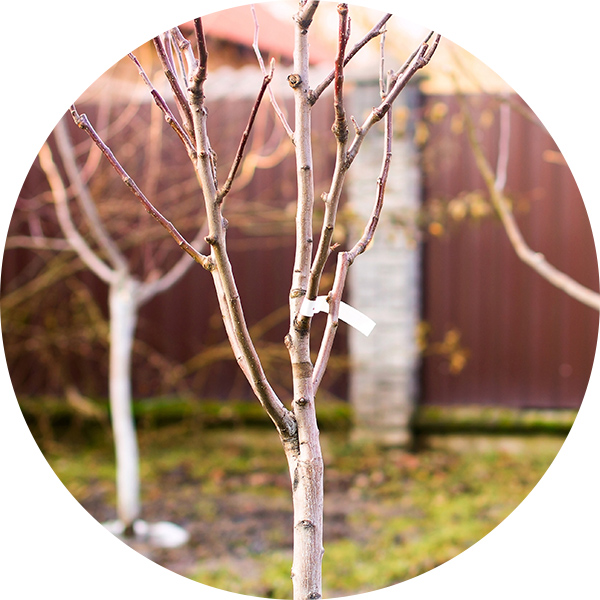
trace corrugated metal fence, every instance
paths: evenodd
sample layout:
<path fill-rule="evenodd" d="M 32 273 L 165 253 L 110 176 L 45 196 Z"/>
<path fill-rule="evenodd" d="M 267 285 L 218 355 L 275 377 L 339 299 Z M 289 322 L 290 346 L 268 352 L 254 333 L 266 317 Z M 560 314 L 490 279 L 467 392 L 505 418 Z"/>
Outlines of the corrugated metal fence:
<path fill-rule="evenodd" d="M 423 318 L 429 328 L 428 345 L 422 368 L 420 402 L 429 405 L 479 404 L 518 407 L 574 408 L 580 405 L 589 378 L 598 334 L 598 314 L 551 286 L 518 260 L 498 220 L 482 211 L 483 182 L 474 165 L 454 97 L 426 97 L 422 108 L 429 135 L 423 151 L 424 206 L 432 217 L 423 256 Z M 199 268 L 191 270 L 174 288 L 144 306 L 140 315 L 134 373 L 134 389 L 137 396 L 170 393 L 164 370 L 184 364 L 187 368 L 178 372 L 190 390 L 202 397 L 250 397 L 249 389 L 227 350 L 209 355 L 206 350 L 223 342 L 224 337 L 210 277 Z M 598 289 L 598 268 L 590 226 L 576 185 L 546 130 L 513 110 L 508 189 L 519 222 L 531 247 L 545 255 L 553 264 L 587 286 Z M 58 309 L 73 295 L 73 287 L 63 284 L 38 296 L 29 310 L 12 323 L 9 312 L 2 315 L 7 358 L 18 394 L 61 393 L 65 383 L 75 383 L 85 394 L 106 395 L 106 344 L 99 339 L 60 341 L 43 346 L 37 337 L 52 326 L 58 334 L 69 329 Z M 267 317 L 271 319 L 259 345 L 279 390 L 289 385 L 289 367 L 281 340 L 287 329 L 286 305 L 294 247 L 281 236 L 247 246 L 259 229 L 255 222 L 242 234 L 233 222 L 229 235 L 231 254 L 250 326 L 255 326 Z M 293 199 L 295 182 L 294 163 L 291 155 L 274 170 L 257 171 L 252 182 L 231 200 L 242 203 L 260 198 L 265 208 L 285 205 L 281 198 Z M 221 159 L 235 150 L 221 146 L 231 131 L 242 132 L 250 102 L 233 107 L 222 101 L 210 109 L 212 121 L 223 125 L 213 132 Z M 493 100 L 474 96 L 469 100 L 492 165 L 496 159 L 497 105 Z M 35 254 L 27 250 L 7 250 L 3 267 L 3 289 L 10 289 L 10 280 L 31 268 Z M 325 387 L 344 398 L 348 389 L 344 368 L 345 338 L 340 335 L 336 364 Z M 106 287 L 88 275 L 81 275 L 106 316 Z M 40 173 L 33 170 L 24 187 L 27 198 L 46 185 Z M 332 115 L 326 112 L 315 117 L 317 126 L 327 135 L 315 150 L 326 149 Z M 316 157 L 317 176 L 331 173 L 331 153 L 326 151 Z M 118 181 L 113 189 L 131 201 Z M 477 215 L 456 219 L 466 208 Z M 30 351 L 37 344 L 45 353 Z M 286 220 L 293 227 L 293 213 Z M 164 152 L 173 159 L 168 145 Z"/>
<path fill-rule="evenodd" d="M 426 202 L 440 213 L 424 248 L 424 319 L 428 324 L 431 341 L 445 341 L 436 354 L 426 357 L 423 364 L 421 400 L 423 404 L 453 405 L 468 404 L 545 408 L 575 408 L 581 405 L 594 359 L 598 330 L 598 313 L 572 299 L 549 284 L 518 259 L 497 217 L 491 216 L 456 218 L 464 213 L 465 207 L 474 206 L 476 215 L 486 211 L 479 195 L 485 196 L 483 180 L 476 170 L 455 97 L 427 97 L 424 117 L 429 116 L 429 141 L 424 156 L 424 193 Z M 585 208 L 575 182 L 549 134 L 533 120 L 525 116 L 528 110 L 518 98 L 511 98 L 519 110 L 511 110 L 511 135 L 507 190 L 524 236 L 531 248 L 542 253 L 552 264 L 586 286 L 598 290 L 598 268 L 593 239 Z M 492 166 L 497 159 L 498 105 L 492 98 L 474 97 L 468 100 L 484 147 Z M 452 368 L 449 358 L 452 353 L 467 359 L 461 371 L 460 359 Z M 458 199 L 449 207 L 448 201 Z"/>

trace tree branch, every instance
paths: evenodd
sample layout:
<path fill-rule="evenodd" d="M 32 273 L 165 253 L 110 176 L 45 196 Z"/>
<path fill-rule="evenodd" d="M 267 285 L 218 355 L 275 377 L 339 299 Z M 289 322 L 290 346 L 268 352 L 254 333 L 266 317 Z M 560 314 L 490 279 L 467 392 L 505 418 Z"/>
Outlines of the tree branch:
<path fill-rule="evenodd" d="M 307 32 L 311 24 L 319 4 L 319 0 L 305 0 L 300 3 L 300 10 L 294 17 L 294 19 L 298 25 L 302 35 L 306 35 Z"/>
<path fill-rule="evenodd" d="M 63 165 L 70 180 L 75 189 L 75 195 L 89 223 L 92 234 L 100 246 L 107 254 L 109 260 L 115 269 L 126 269 L 127 262 L 117 246 L 107 233 L 101 222 L 88 187 L 83 181 L 78 167 L 75 160 L 74 150 L 70 140 L 65 122 L 61 119 L 54 130 L 54 134 Z"/>
<path fill-rule="evenodd" d="M 194 131 L 192 121 L 192 117 L 185 93 L 182 88 L 171 60 L 162 39 L 158 36 L 153 39 L 154 45 L 165 76 L 171 88 L 178 110 L 183 122 L 183 126 L 195 147 Z"/>
<path fill-rule="evenodd" d="M 484 180 L 492 203 L 500 218 L 512 246 L 519 258 L 550 283 L 573 298 L 600 312 L 600 294 L 582 285 L 549 263 L 541 253 L 533 251 L 526 242 L 515 219 L 503 190 L 505 177 L 500 173 L 498 177 L 494 173 L 477 138 L 474 125 L 463 97 L 459 94 L 459 99 L 463 108 L 469 142 L 473 152 L 479 172 Z M 508 132 L 505 112 L 500 114 L 505 122 L 501 123 L 500 156 L 505 155 L 502 159 L 501 166 L 507 159 Z"/>
<path fill-rule="evenodd" d="M 242 160 L 245 148 L 259 108 L 266 90 L 273 77 L 273 70 L 274 66 L 272 61 L 270 73 L 264 77 L 259 93 L 252 108 L 248 123 L 243 134 L 230 171 L 226 181 L 218 192 L 217 197 L 217 202 L 222 202 L 230 190 L 238 169 Z"/>
<path fill-rule="evenodd" d="M 296 430 L 296 422 L 291 412 L 287 410 L 268 382 L 248 330 L 233 272 L 226 248 L 226 229 L 227 223 L 221 212 L 222 204 L 219 200 L 214 173 L 212 154 L 206 126 L 207 113 L 204 104 L 204 95 L 203 86 L 206 79 L 207 57 L 201 22 L 198 18 L 195 22 L 198 39 L 200 59 L 190 76 L 189 99 L 194 125 L 198 157 L 196 166 L 204 197 L 207 216 L 208 230 L 206 241 L 210 247 L 213 279 L 226 331 L 236 358 L 255 394 L 276 426 L 281 436 L 287 438 L 293 436 Z"/>
<path fill-rule="evenodd" d="M 376 198 L 371 215 L 361 237 L 349 251 L 339 253 L 332 289 L 328 296 L 329 312 L 326 327 L 315 365 L 313 380 L 314 390 L 318 389 L 328 363 L 338 326 L 339 308 L 349 268 L 358 256 L 363 253 L 371 242 L 380 219 L 391 162 L 393 130 L 392 125 L 392 114 L 390 110 L 385 117 L 384 154 L 380 176 L 377 181 Z"/>
<path fill-rule="evenodd" d="M 153 281 L 143 282 L 138 291 L 138 306 L 147 302 L 155 296 L 170 288 L 185 275 L 193 263 L 189 261 L 188 257 L 184 253 L 181 257 L 170 270 L 165 273 L 159 278 Z M 199 247 L 207 233 L 206 223 L 198 232 L 194 239 L 192 240 L 191 245 L 195 248 Z"/>
<path fill-rule="evenodd" d="M 33 278 L 16 289 L 10 290 L 3 290 L 3 294 L 0 300 L 2 310 L 5 315 L 11 310 L 15 309 L 21 304 L 32 298 L 36 295 L 52 286 L 59 281 L 65 280 L 70 276 L 80 271 L 84 268 L 81 258 L 78 256 L 73 247 L 69 246 L 70 251 L 67 256 L 63 251 L 56 255 L 47 262 L 43 271 Z M 61 240 L 65 243 L 68 244 L 67 240 Z"/>
<path fill-rule="evenodd" d="M 263 59 L 260 51 L 258 41 L 259 29 L 259 25 L 254 5 L 251 5 L 251 8 L 254 21 L 254 33 L 253 48 L 263 75 L 265 78 L 267 74 Z M 271 103 L 276 114 L 283 126 L 290 139 L 293 139 L 293 132 L 288 122 L 286 117 L 277 102 L 273 91 L 270 86 L 268 89 Z M 273 71 L 273 64 L 271 67 L 271 75 Z"/>
<path fill-rule="evenodd" d="M 349 264 L 350 266 L 358 256 L 364 252 L 372 240 L 377 226 L 379 222 L 381 211 L 382 210 L 389 173 L 392 154 L 393 120 L 391 112 L 386 113 L 385 128 L 385 134 L 384 157 L 380 176 L 377 181 L 377 185 L 376 200 L 369 220 L 365 228 L 361 237 L 349 252 L 347 252 Z"/>
<path fill-rule="evenodd" d="M 311 105 L 309 101 L 309 46 L 307 36 L 307 30 L 318 6 L 318 1 L 313 1 L 304 5 L 294 19 L 297 24 L 295 28 L 294 59 L 294 73 L 287 78 L 294 92 L 295 98 L 295 122 L 294 143 L 295 147 L 298 197 L 296 215 L 296 245 L 292 286 L 290 293 L 290 311 L 291 325 L 295 331 L 308 334 L 310 319 L 300 314 L 300 307 L 307 293 L 313 244 L 314 179 L 311 134 Z"/>
<path fill-rule="evenodd" d="M 38 155 L 40 163 L 50 185 L 53 195 L 56 211 L 60 225 L 68 242 L 82 260 L 99 278 L 108 283 L 115 281 L 116 273 L 111 268 L 98 258 L 79 233 L 72 222 L 68 206 L 68 197 L 66 188 L 54 161 L 49 145 L 45 143 Z"/>
<path fill-rule="evenodd" d="M 338 49 L 335 63 L 334 108 L 335 120 L 332 130 L 336 139 L 336 161 L 330 191 L 324 195 L 325 209 L 321 234 L 316 254 L 312 264 L 306 298 L 313 301 L 317 296 L 321 278 L 327 259 L 331 252 L 331 241 L 334 231 L 338 208 L 344 181 L 348 168 L 346 157 L 346 152 L 348 136 L 348 129 L 344 103 L 344 59 L 346 48 L 350 33 L 350 24 L 348 14 L 348 6 L 341 3 L 338 7 L 339 18 Z"/>
<path fill-rule="evenodd" d="M 60 238 L 50 238 L 43 236 L 19 235 L 13 235 L 6 238 L 5 249 L 20 248 L 24 248 L 42 250 L 68 251 L 73 249 L 67 240 Z"/>
<path fill-rule="evenodd" d="M 390 109 L 393 103 L 401 92 L 416 73 L 428 64 L 438 46 L 441 36 L 436 34 L 433 42 L 430 47 L 427 41 L 423 42 L 407 61 L 404 66 L 391 76 L 390 81 L 391 88 L 382 103 L 376 108 L 374 108 L 361 127 L 358 127 L 355 137 L 347 153 L 347 159 L 349 166 L 356 157 L 366 135 L 373 125 L 380 121 Z M 427 39 L 429 39 L 432 34 L 430 34 Z"/>
<path fill-rule="evenodd" d="M 193 143 L 189 136 L 177 120 L 163 98 L 154 87 L 135 55 L 129 53 L 129 57 L 137 67 L 141 77 L 149 89 L 152 96 L 156 104 L 163 113 L 165 120 L 178 136 L 184 145 L 189 156 L 193 162 L 196 158 L 196 151 Z"/>
<path fill-rule="evenodd" d="M 344 67 L 348 64 L 353 57 L 372 39 L 384 33 L 386 24 L 393 15 L 388 13 L 358 42 L 346 56 L 344 60 Z M 333 81 L 335 76 L 335 68 L 328 75 L 310 94 L 310 101 L 313 105 Z"/>
<path fill-rule="evenodd" d="M 208 55 L 203 29 L 202 22 L 203 21 L 199 18 L 194 19 L 194 24 L 198 49 L 199 63 L 201 75 L 204 80 L 206 79 L 207 65 L 208 59 Z"/>
<path fill-rule="evenodd" d="M 85 114 L 79 114 L 74 105 L 71 108 L 71 114 L 77 126 L 86 132 L 103 153 L 113 167 L 130 190 L 138 199 L 142 204 L 147 212 L 161 224 L 175 240 L 181 248 L 185 251 L 197 262 L 208 270 L 212 270 L 212 263 L 208 257 L 201 254 L 191 246 L 172 224 L 160 213 L 146 197 L 134 181 L 123 168 L 110 149 L 98 135 L 95 131 Z"/>
<path fill-rule="evenodd" d="M 313 264 L 306 297 L 310 300 L 314 300 L 318 293 L 319 283 L 327 257 L 331 251 L 330 243 L 333 233 L 338 205 L 345 176 L 358 152 L 364 138 L 372 126 L 387 114 L 392 104 L 415 73 L 429 62 L 439 42 L 440 35 L 436 37 L 433 45 L 429 48 L 428 41 L 432 37 L 433 31 L 397 72 L 391 75 L 386 92 L 379 107 L 373 110 L 365 125 L 358 128 L 354 141 L 350 149 L 346 151 L 347 128 L 343 105 L 343 66 L 348 62 L 343 58 L 349 35 L 348 24 L 340 11 L 340 19 L 338 52 L 334 73 L 334 104 L 336 119 L 333 130 L 336 135 L 337 143 L 336 168 L 329 193 L 325 197 L 325 216 L 319 245 Z M 380 31 L 387 19 L 383 19 L 373 31 Z M 391 130 L 391 123 L 386 128 Z"/>

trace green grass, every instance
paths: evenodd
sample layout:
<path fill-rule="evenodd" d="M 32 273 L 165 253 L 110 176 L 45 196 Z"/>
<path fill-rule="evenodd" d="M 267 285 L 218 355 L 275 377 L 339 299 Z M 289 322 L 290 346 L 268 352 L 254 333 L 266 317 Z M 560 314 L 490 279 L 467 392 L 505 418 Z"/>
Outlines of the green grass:
<path fill-rule="evenodd" d="M 420 574 L 454 557 L 486 535 L 518 506 L 544 473 L 555 455 L 543 450 L 518 456 L 495 452 L 457 454 L 438 450 L 413 453 L 350 444 L 344 432 L 322 433 L 325 467 L 325 553 L 323 563 L 324 597 L 349 595 L 386 587 Z M 291 598 L 291 504 L 287 466 L 275 432 L 268 429 L 207 430 L 179 425 L 141 431 L 140 440 L 145 518 L 172 520 L 187 526 L 193 536 L 189 547 L 177 551 L 153 552 L 151 558 L 166 567 L 213 587 L 255 596 Z M 92 445 L 56 443 L 44 451 L 52 467 L 74 496 L 99 520 L 114 517 L 114 475 L 112 443 L 107 436 Z"/>

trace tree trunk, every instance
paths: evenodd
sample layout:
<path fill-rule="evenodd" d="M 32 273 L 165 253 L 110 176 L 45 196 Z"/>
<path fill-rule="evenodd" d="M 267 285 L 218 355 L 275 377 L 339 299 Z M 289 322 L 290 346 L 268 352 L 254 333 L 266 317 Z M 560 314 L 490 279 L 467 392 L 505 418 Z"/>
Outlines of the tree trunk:
<path fill-rule="evenodd" d="M 308 29 L 319 2 L 306 2 L 296 17 L 294 57 L 294 73 L 287 78 L 295 95 L 295 127 L 294 138 L 297 173 L 298 197 L 296 220 L 296 250 L 290 297 L 290 328 L 285 340 L 290 356 L 294 387 L 292 408 L 297 424 L 297 431 L 292 441 L 283 442 L 290 470 L 294 512 L 292 581 L 294 600 L 319 599 L 322 593 L 323 519 L 323 465 L 316 414 L 313 380 L 313 366 L 310 353 L 310 319 L 300 315 L 300 309 L 308 290 L 313 243 L 312 215 L 314 204 L 314 191 L 311 131 L 311 107 L 309 95 Z"/>
<path fill-rule="evenodd" d="M 116 457 L 117 516 L 124 526 L 126 535 L 133 534 L 133 524 L 140 514 L 139 452 L 132 408 L 131 389 L 131 358 L 134 335 L 137 318 L 137 308 L 136 293 L 138 285 L 130 276 L 124 275 L 111 285 L 109 290 L 110 336 L 109 391 L 111 415 Z"/>
<path fill-rule="evenodd" d="M 313 407 L 305 405 L 295 413 L 306 411 L 308 419 L 314 422 L 313 426 L 299 429 L 299 434 L 295 444 L 286 446 L 286 453 L 290 469 L 294 515 L 293 542 L 293 561 L 291 575 L 293 583 L 293 600 L 304 600 L 321 598 L 322 581 L 321 568 L 323 553 L 323 464 Z"/>

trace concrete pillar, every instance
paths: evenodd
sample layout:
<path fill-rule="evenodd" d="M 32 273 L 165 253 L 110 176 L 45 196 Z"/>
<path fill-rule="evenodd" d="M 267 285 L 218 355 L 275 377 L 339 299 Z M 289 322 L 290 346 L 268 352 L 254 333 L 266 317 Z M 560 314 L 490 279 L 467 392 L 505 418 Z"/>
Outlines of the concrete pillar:
<path fill-rule="evenodd" d="M 420 171 L 417 151 L 413 144 L 413 131 L 410 123 L 405 127 L 400 123 L 393 142 L 393 157 L 382 216 L 372 246 L 354 263 L 349 272 L 349 302 L 377 323 L 369 338 L 352 329 L 349 334 L 351 368 L 350 377 L 350 400 L 355 413 L 354 439 L 388 445 L 409 445 L 411 440 L 410 423 L 417 397 L 417 373 L 419 360 L 416 339 L 416 332 L 420 314 L 420 248 L 414 237 L 402 223 L 412 223 L 420 205 Z M 356 224 L 351 230 L 351 244 L 359 237 L 372 209 L 383 156 L 383 126 L 378 126 L 376 131 L 371 131 L 352 170 L 348 181 L 349 203 Z M 366 114 L 379 103 L 378 82 L 357 82 L 352 93 L 352 112 L 360 123 Z M 409 87 L 403 92 L 394 114 L 409 115 L 406 109 L 418 102 L 418 90 Z"/>

